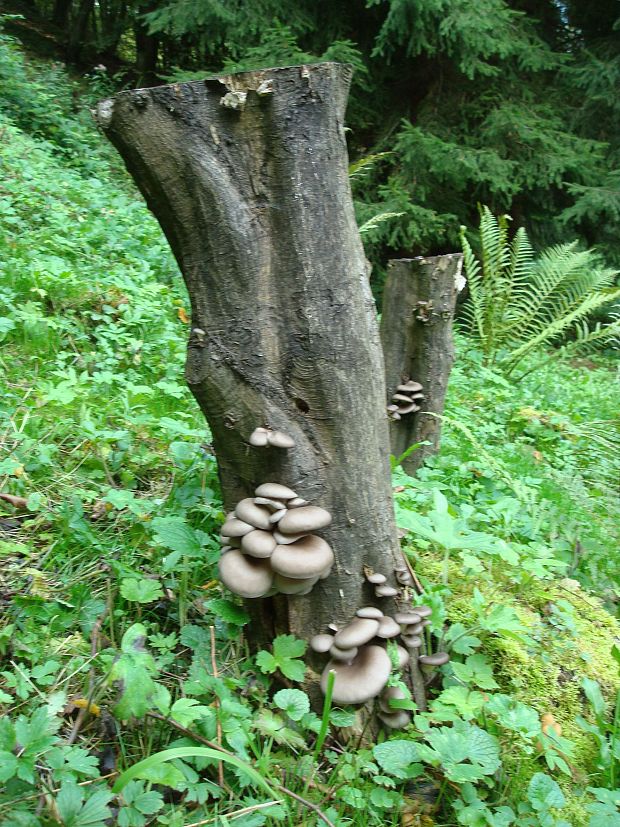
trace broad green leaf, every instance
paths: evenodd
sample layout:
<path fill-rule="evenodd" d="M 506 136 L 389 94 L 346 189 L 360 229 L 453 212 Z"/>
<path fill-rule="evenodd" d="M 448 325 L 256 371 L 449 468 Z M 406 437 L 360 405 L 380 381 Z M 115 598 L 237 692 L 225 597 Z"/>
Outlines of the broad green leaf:
<path fill-rule="evenodd" d="M 375 746 L 372 751 L 373 755 L 384 772 L 401 779 L 416 778 L 420 773 L 419 754 L 417 745 L 412 741 L 400 739 L 394 739 Z"/>
<path fill-rule="evenodd" d="M 148 578 L 126 578 L 121 581 L 120 590 L 121 596 L 127 600 L 135 602 L 147 604 L 155 601 L 163 596 L 163 589 L 158 581 Z"/>
<path fill-rule="evenodd" d="M 217 617 L 230 624 L 241 626 L 246 624 L 249 620 L 249 616 L 245 610 L 230 600 L 223 598 L 215 598 L 205 602 L 205 607 Z"/>
<path fill-rule="evenodd" d="M 183 726 L 188 727 L 195 721 L 203 717 L 207 717 L 211 714 L 212 710 L 208 707 L 199 704 L 198 700 L 191 698 L 180 698 L 172 705 L 169 716 Z"/>
<path fill-rule="evenodd" d="M 544 811 L 550 808 L 561 808 L 565 806 L 566 800 L 561 789 L 555 780 L 550 776 L 541 772 L 534 774 L 528 787 L 528 799 L 536 811 Z"/>
<path fill-rule="evenodd" d="M 303 716 L 310 711 L 310 704 L 308 696 L 302 690 L 292 689 L 282 689 L 275 694 L 273 699 L 276 705 L 285 712 L 294 721 L 300 721 Z"/>

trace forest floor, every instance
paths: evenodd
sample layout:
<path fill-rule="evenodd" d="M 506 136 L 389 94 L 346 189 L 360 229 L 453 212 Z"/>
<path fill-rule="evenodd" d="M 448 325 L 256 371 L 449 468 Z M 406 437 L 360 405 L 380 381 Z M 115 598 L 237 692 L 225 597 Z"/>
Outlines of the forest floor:
<path fill-rule="evenodd" d="M 430 713 L 415 716 L 415 726 L 375 745 L 342 747 L 336 731 L 352 721 L 348 710 L 334 710 L 324 719 L 331 729 L 323 750 L 314 748 L 322 725 L 301 689 L 303 641 L 278 637 L 272 651 L 250 657 L 243 642 L 244 611 L 214 580 L 223 512 L 208 430 L 182 378 L 190 309 L 180 276 L 160 230 L 76 100 L 62 68 L 49 65 L 34 78 L 13 44 L 0 38 L 0 76 L 12 79 L 0 96 L 0 366 L 0 440 L 0 826 L 52 825 L 262 825 L 451 825 L 619 825 L 620 742 L 618 585 L 620 572 L 618 505 L 620 370 L 612 355 L 560 363 L 538 354 L 528 365 L 533 371 L 517 384 L 485 364 L 472 342 L 459 334 L 440 454 L 413 479 L 394 468 L 398 523 L 408 531 L 403 543 L 433 609 L 431 633 L 454 657 L 432 683 Z M 153 759 L 118 788 L 119 773 L 149 756 Z M 273 690 L 270 676 L 277 669 L 288 679 L 289 689 Z M 228 753 L 213 752 L 204 742 L 223 746 Z"/>

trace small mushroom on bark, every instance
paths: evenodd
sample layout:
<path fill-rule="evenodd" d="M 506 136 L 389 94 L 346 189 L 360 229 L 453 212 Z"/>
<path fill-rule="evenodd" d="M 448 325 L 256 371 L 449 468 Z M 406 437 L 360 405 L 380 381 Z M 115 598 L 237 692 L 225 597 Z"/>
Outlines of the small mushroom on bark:
<path fill-rule="evenodd" d="M 447 663 L 450 659 L 448 653 L 444 652 L 438 652 L 430 655 L 423 655 L 418 658 L 418 661 L 423 667 L 434 668 L 441 666 Z"/>
<path fill-rule="evenodd" d="M 278 448 L 288 449 L 295 447 L 295 440 L 287 434 L 281 431 L 274 431 L 268 428 L 258 427 L 252 433 L 249 438 L 249 443 L 255 447 L 265 447 L 269 445 Z"/>
<path fill-rule="evenodd" d="M 331 647 L 333 645 L 334 639 L 333 635 L 327 634 L 317 634 L 311 638 L 309 645 L 312 650 L 318 653 L 326 653 Z"/>
<path fill-rule="evenodd" d="M 379 585 L 384 584 L 387 580 L 386 576 L 380 573 L 371 573 L 373 574 L 368 574 L 366 578 L 368 582 L 374 585 Z"/>
<path fill-rule="evenodd" d="M 374 607 L 362 607 L 356 611 L 356 616 L 362 618 L 368 618 L 380 620 L 383 616 L 383 612 L 379 609 Z"/>
<path fill-rule="evenodd" d="M 257 558 L 266 558 L 270 557 L 277 545 L 272 533 L 264 530 L 256 529 L 243 536 L 241 540 L 241 548 L 244 553 Z"/>
<path fill-rule="evenodd" d="M 249 524 L 255 528 L 266 530 L 270 529 L 270 524 L 269 520 L 271 512 L 267 508 L 255 504 L 253 498 L 247 498 L 240 501 L 237 505 L 235 511 L 237 518 Z"/>
<path fill-rule="evenodd" d="M 251 446 L 258 447 L 262 447 L 267 446 L 268 442 L 268 429 L 261 427 L 257 427 L 252 433 L 249 438 L 249 442 Z"/>
<path fill-rule="evenodd" d="M 375 595 L 378 597 L 394 597 L 398 595 L 398 590 L 391 586 L 384 584 L 378 585 L 375 589 Z"/>
<path fill-rule="evenodd" d="M 394 619 L 388 616 L 383 616 L 379 622 L 379 627 L 376 633 L 376 636 L 384 639 L 389 639 L 398 636 L 401 632 L 400 626 L 398 624 Z"/>
<path fill-rule="evenodd" d="M 297 493 L 286 486 L 276 483 L 264 483 L 255 488 L 255 496 L 276 499 L 281 499 L 287 501 L 297 497 Z"/>

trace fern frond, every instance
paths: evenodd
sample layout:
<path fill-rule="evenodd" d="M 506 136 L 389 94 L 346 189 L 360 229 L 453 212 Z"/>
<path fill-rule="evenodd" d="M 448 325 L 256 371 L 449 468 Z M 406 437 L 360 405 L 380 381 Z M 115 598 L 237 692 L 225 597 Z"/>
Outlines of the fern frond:
<path fill-rule="evenodd" d="M 383 223 L 393 218 L 403 216 L 404 212 L 383 212 L 385 213 L 380 213 L 372 217 L 361 225 L 359 228 L 360 235 L 363 236 L 369 233 Z"/>

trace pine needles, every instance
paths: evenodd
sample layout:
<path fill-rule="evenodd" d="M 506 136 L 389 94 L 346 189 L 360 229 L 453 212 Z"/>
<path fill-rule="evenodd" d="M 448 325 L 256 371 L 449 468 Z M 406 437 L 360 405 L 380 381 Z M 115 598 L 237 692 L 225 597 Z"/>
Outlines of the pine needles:
<path fill-rule="evenodd" d="M 480 240 L 481 258 L 476 257 L 465 235 L 465 228 L 461 228 L 465 270 L 471 298 L 464 312 L 464 322 L 467 331 L 478 339 L 487 364 L 495 364 L 510 375 L 527 355 L 544 346 L 557 345 L 552 358 L 611 345 L 620 341 L 620 318 L 607 324 L 589 321 L 597 310 L 620 298 L 620 288 L 614 287 L 617 272 L 600 266 L 593 250 L 578 250 L 577 242 L 549 247 L 536 260 L 525 230 L 521 227 L 510 240 L 509 233 L 510 215 L 495 217 L 486 206 L 480 209 Z"/>

